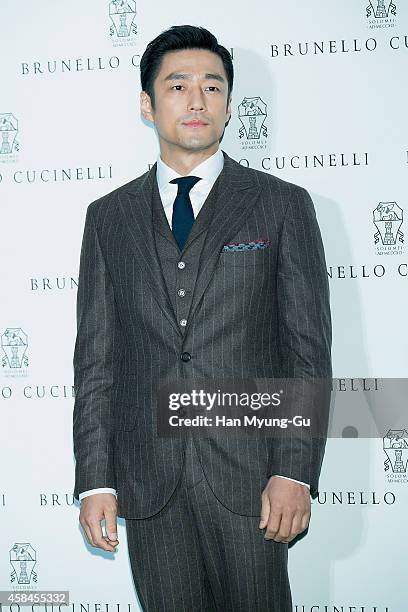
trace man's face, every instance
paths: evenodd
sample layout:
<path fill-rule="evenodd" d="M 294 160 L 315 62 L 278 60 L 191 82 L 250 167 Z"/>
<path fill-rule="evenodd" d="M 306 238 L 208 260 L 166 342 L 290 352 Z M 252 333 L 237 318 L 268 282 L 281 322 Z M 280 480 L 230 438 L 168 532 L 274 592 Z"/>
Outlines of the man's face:
<path fill-rule="evenodd" d="M 219 56 L 207 50 L 195 49 L 168 52 L 164 55 L 159 73 L 154 83 L 155 109 L 153 110 L 150 98 L 145 92 L 141 92 L 141 110 L 144 118 L 154 122 L 162 145 L 170 149 L 181 149 L 187 151 L 201 151 L 216 145 L 222 136 L 225 125 L 231 114 L 231 99 L 227 100 L 228 94 L 228 83 L 222 60 Z"/>

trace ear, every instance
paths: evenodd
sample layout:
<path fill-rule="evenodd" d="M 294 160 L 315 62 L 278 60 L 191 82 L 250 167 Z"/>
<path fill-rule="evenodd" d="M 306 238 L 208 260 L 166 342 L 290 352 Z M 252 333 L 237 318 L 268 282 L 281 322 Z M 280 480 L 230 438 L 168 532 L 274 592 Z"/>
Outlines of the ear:
<path fill-rule="evenodd" d="M 228 123 L 231 117 L 232 109 L 232 96 L 230 95 L 226 110 L 227 115 L 226 122 L 227 123 Z"/>
<path fill-rule="evenodd" d="M 140 108 L 142 115 L 145 119 L 149 121 L 154 122 L 154 113 L 152 107 L 150 96 L 145 91 L 141 91 L 140 94 Z"/>

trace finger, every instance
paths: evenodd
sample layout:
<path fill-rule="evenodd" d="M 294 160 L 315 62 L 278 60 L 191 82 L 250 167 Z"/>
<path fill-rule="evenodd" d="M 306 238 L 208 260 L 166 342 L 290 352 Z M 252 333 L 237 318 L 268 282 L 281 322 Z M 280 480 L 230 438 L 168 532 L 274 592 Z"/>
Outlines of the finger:
<path fill-rule="evenodd" d="M 281 522 L 279 533 L 277 534 L 277 538 L 283 538 L 277 541 L 288 543 L 294 539 L 298 535 L 306 529 L 308 525 L 310 516 L 310 512 L 302 513 L 298 512 L 293 515 L 293 517 L 289 535 L 285 538 L 285 527 L 283 526 L 283 522 Z"/>
<path fill-rule="evenodd" d="M 110 541 L 118 542 L 117 535 L 117 515 L 115 510 L 105 510 L 106 528 L 106 534 Z"/>
<path fill-rule="evenodd" d="M 293 514 L 286 512 L 282 514 L 280 523 L 279 528 L 273 539 L 277 542 L 281 542 L 285 541 L 292 536 L 292 532 Z"/>
<path fill-rule="evenodd" d="M 274 539 L 275 535 L 278 533 L 280 526 L 282 515 L 281 511 L 271 508 L 271 512 L 270 512 L 266 531 L 264 537 L 266 539 Z"/>
<path fill-rule="evenodd" d="M 267 525 L 269 517 L 270 511 L 270 502 L 269 498 L 267 494 L 262 494 L 261 497 L 261 513 L 259 527 L 261 529 L 265 527 Z"/>
<path fill-rule="evenodd" d="M 111 551 L 115 549 L 115 545 L 110 543 L 104 538 L 101 524 L 101 520 L 94 519 L 91 521 L 87 521 L 91 531 L 92 539 L 94 543 L 93 545 L 107 551 Z"/>
<path fill-rule="evenodd" d="M 304 531 L 308 527 L 310 520 L 310 510 L 303 515 L 303 516 L 301 520 L 301 531 Z"/>
<path fill-rule="evenodd" d="M 290 535 L 280 541 L 288 543 L 291 541 L 300 533 L 303 531 L 301 524 L 302 519 L 302 515 L 300 514 L 296 514 L 293 518 Z"/>
<path fill-rule="evenodd" d="M 86 538 L 88 542 L 91 546 L 94 546 L 94 544 L 92 540 L 92 537 L 91 532 L 86 522 L 84 521 L 80 521 L 82 527 L 85 534 Z"/>

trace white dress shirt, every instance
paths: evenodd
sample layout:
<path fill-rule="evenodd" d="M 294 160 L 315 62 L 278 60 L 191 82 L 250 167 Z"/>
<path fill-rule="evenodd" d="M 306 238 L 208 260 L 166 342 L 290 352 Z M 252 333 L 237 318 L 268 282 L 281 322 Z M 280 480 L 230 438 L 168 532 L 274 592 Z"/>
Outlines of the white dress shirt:
<path fill-rule="evenodd" d="M 201 180 L 196 183 L 190 191 L 190 198 L 192 205 L 194 214 L 194 218 L 196 218 L 203 204 L 210 192 L 224 165 L 224 157 L 220 148 L 215 153 L 202 162 L 191 171 L 190 175 L 200 177 Z M 181 175 L 162 161 L 160 154 L 157 159 L 157 171 L 156 175 L 158 187 L 164 210 L 171 229 L 172 227 L 172 216 L 173 204 L 177 194 L 178 188 L 177 184 L 169 183 L 172 179 L 181 177 Z M 90 495 L 98 493 L 111 493 L 116 495 L 116 490 L 112 488 L 97 488 L 83 492 L 79 494 L 79 501 Z M 310 489 L 310 485 L 306 483 L 284 476 L 276 475 L 294 481 L 304 485 Z"/>

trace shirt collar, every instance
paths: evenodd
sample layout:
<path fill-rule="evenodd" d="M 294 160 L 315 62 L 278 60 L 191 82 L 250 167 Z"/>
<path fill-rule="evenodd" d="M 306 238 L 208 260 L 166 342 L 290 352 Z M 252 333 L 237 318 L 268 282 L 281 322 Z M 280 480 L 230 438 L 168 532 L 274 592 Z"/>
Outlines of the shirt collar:
<path fill-rule="evenodd" d="M 215 153 L 191 170 L 191 175 L 197 176 L 209 183 L 214 183 L 223 168 L 224 162 L 224 157 L 221 149 L 218 149 Z M 157 161 L 157 168 L 156 177 L 158 185 L 160 191 L 168 187 L 169 181 L 182 176 L 173 169 L 163 162 L 159 154 Z M 198 185 L 203 181 L 200 181 L 196 184 Z"/>

